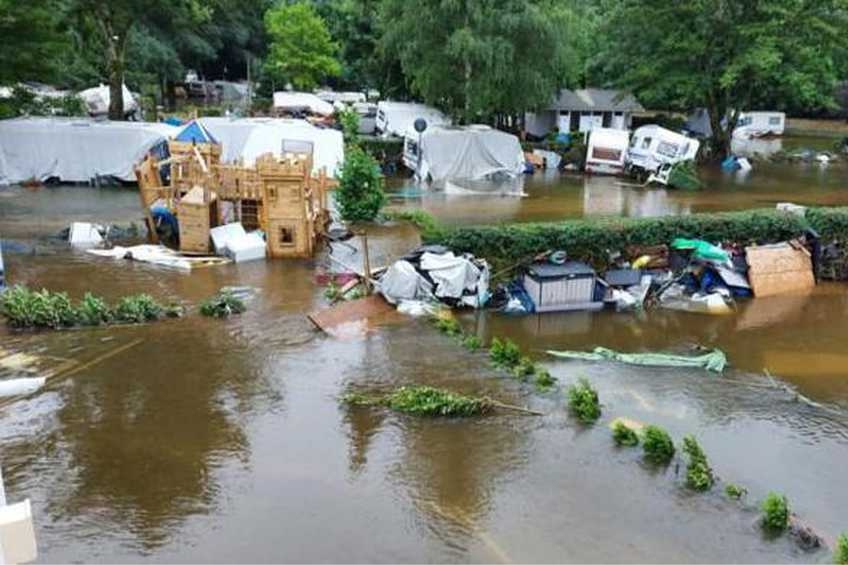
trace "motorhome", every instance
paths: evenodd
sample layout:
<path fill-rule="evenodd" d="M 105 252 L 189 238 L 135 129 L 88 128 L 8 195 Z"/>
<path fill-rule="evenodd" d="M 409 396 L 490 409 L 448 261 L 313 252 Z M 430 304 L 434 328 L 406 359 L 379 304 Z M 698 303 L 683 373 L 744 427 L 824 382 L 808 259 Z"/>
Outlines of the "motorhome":
<path fill-rule="evenodd" d="M 635 130 L 632 135 L 625 163 L 625 170 L 643 176 L 658 172 L 661 166 L 694 159 L 697 155 L 701 143 L 697 140 L 656 125 L 646 125 Z"/>
<path fill-rule="evenodd" d="M 733 133 L 734 137 L 746 139 L 747 138 L 769 136 L 782 136 L 785 128 L 785 113 L 781 112 L 754 111 L 750 112 L 741 112 Z"/>
<path fill-rule="evenodd" d="M 525 168 L 524 154 L 520 142 L 516 136 L 497 130 L 485 125 L 472 125 L 468 126 L 441 126 L 431 127 L 421 134 L 410 127 L 404 138 L 403 162 L 405 166 L 414 172 L 418 178 L 436 183 L 454 180 L 477 180 L 497 178 L 514 178 L 522 174 Z"/>
<path fill-rule="evenodd" d="M 624 169 L 630 137 L 629 131 L 620 129 L 604 128 L 594 128 L 589 133 L 588 138 L 585 169 L 587 173 L 606 174 L 621 174 Z"/>
<path fill-rule="evenodd" d="M 385 101 L 381 101 L 377 103 L 376 129 L 385 136 L 395 135 L 402 138 L 408 129 L 412 128 L 416 119 L 421 118 L 425 119 L 429 127 L 450 125 L 450 119 L 438 110 L 423 104 Z"/>

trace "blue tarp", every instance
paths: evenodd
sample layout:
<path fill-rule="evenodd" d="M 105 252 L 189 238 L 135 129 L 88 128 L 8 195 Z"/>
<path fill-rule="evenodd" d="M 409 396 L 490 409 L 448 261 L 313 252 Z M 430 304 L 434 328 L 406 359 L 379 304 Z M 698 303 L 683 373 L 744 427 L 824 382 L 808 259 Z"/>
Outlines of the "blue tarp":
<path fill-rule="evenodd" d="M 183 142 L 206 143 L 217 144 L 217 141 L 208 130 L 195 120 L 193 120 L 182 129 L 179 134 L 175 137 L 175 141 Z"/>

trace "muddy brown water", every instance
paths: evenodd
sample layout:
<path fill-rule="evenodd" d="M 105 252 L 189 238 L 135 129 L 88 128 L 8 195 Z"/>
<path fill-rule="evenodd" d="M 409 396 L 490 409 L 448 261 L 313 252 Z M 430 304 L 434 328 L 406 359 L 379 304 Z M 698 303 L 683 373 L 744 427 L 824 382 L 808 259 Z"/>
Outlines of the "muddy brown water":
<path fill-rule="evenodd" d="M 3 349 L 40 355 L 51 364 L 74 358 L 84 370 L 52 381 L 43 393 L 0 409 L 0 455 L 10 500 L 32 499 L 42 562 L 272 562 L 276 561 L 415 562 L 800 562 L 829 560 L 827 552 L 802 553 L 788 538 L 768 539 L 758 530 L 756 504 L 770 489 L 786 493 L 799 516 L 830 541 L 848 527 L 845 469 L 848 459 L 848 368 L 846 358 L 848 294 L 844 285 L 820 285 L 813 294 L 749 301 L 731 316 L 711 317 L 660 311 L 645 314 L 581 313 L 517 317 L 471 312 L 460 316 L 466 331 L 514 338 L 559 379 L 559 388 L 543 394 L 489 368 L 485 353 L 468 353 L 418 319 L 371 327 L 364 333 L 337 340 L 316 332 L 303 314 L 325 304 L 314 274 L 329 265 L 322 254 L 313 261 L 261 262 L 202 269 L 191 274 L 87 256 L 46 238 L 73 219 L 125 222 L 139 217 L 135 191 L 66 187 L 32 190 L 0 188 L 0 235 L 12 242 L 4 256 L 10 281 L 69 291 L 75 298 L 92 289 L 109 298 L 146 290 L 162 301 L 181 301 L 191 309 L 188 317 L 148 325 L 41 333 L 0 332 Z M 661 425 L 676 437 L 696 433 L 719 476 L 750 490 L 746 503 L 729 502 L 721 493 L 691 495 L 674 470 L 645 466 L 637 451 L 614 449 L 607 425 L 616 415 Z M 346 391 L 379 389 L 411 383 L 426 383 L 530 406 L 548 414 L 541 418 L 502 414 L 471 420 L 426 420 L 373 410 L 340 408 L 337 396 Z M 782 170 L 749 177 L 750 186 L 729 185 L 690 195 L 656 192 L 675 205 L 648 206 L 645 213 L 681 213 L 714 207 L 744 208 L 780 199 L 843 203 L 844 177 L 819 176 L 813 168 L 794 180 Z M 514 215 L 504 215 L 488 198 L 430 208 L 451 221 L 579 216 L 610 195 L 569 178 L 529 186 Z M 694 344 L 722 347 L 733 365 L 722 377 L 691 369 L 660 369 L 551 359 L 545 349 L 586 349 L 599 345 L 630 351 L 685 351 Z M 579 427 L 564 411 L 563 388 L 582 374 L 594 383 L 605 406 L 602 420 L 592 428 Z M 257 288 L 245 315 L 225 321 L 201 318 L 196 303 L 226 284 Z M 382 264 L 415 244 L 416 233 L 407 226 L 388 226 L 371 232 L 373 264 Z M 335 254 L 353 264 L 361 256 L 339 247 Z M 651 192 L 633 189 L 630 198 L 648 198 Z M 633 215 L 639 207 L 627 206 L 617 212 Z M 85 366 L 124 346 L 119 354 Z M 785 385 L 813 401 L 802 402 Z"/>

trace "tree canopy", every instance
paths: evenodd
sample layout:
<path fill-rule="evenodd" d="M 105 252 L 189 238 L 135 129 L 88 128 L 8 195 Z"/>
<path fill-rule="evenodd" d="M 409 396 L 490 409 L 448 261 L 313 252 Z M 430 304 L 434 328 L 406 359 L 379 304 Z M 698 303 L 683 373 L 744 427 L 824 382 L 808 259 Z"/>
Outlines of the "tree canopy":
<path fill-rule="evenodd" d="M 268 55 L 265 65 L 269 76 L 283 83 L 289 82 L 297 89 L 312 89 L 320 85 L 325 78 L 341 74 L 341 66 L 336 57 L 338 46 L 332 39 L 325 23 L 311 4 L 304 2 L 299 2 L 292 4 L 279 4 L 266 12 L 264 20 L 269 40 Z"/>

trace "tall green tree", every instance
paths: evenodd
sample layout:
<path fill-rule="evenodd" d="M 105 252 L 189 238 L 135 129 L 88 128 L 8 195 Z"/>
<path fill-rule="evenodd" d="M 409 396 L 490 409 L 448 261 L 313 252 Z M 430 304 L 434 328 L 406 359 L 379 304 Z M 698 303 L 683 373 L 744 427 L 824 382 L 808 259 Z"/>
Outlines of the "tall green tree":
<path fill-rule="evenodd" d="M 340 75 L 341 66 L 336 57 L 338 46 L 333 40 L 325 22 L 310 3 L 298 2 L 293 4 L 281 3 L 267 11 L 264 19 L 266 32 L 269 40 L 268 53 L 265 63 L 267 74 L 276 81 L 291 83 L 295 88 L 306 90 L 315 88 L 328 77 Z"/>
<path fill-rule="evenodd" d="M 567 5 L 555 0 L 423 0 L 414 3 L 403 0 L 383 0 L 382 15 L 384 34 L 382 41 L 386 50 L 397 54 L 412 90 L 427 102 L 441 107 L 461 121 L 468 122 L 486 118 L 495 113 L 516 113 L 549 103 L 557 90 L 576 70 L 573 47 L 569 35 L 572 15 Z"/>
<path fill-rule="evenodd" d="M 0 0 L 0 84 L 11 84 L 21 81 L 48 81 L 55 78 L 59 69 L 56 63 L 61 54 L 70 44 L 69 38 L 61 28 L 61 6 L 54 0 L 32 0 L 25 2 L 18 0 Z"/>
<path fill-rule="evenodd" d="M 755 109 L 758 102 L 768 98 L 809 108 L 831 105 L 836 77 L 833 56 L 848 38 L 848 3 L 844 0 L 694 0 L 683 2 L 663 0 L 605 0 L 600 35 L 606 39 L 598 60 L 605 76 L 613 83 L 633 89 L 645 104 L 680 110 L 704 107 L 709 111 L 713 135 L 711 144 L 714 156 L 721 158 L 729 153 L 732 133 L 741 111 Z"/>

